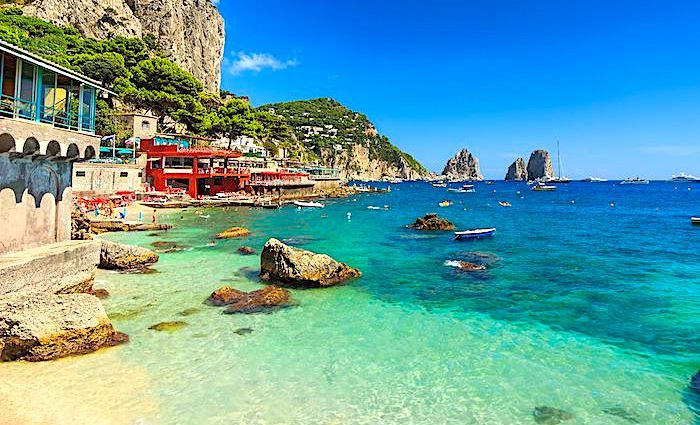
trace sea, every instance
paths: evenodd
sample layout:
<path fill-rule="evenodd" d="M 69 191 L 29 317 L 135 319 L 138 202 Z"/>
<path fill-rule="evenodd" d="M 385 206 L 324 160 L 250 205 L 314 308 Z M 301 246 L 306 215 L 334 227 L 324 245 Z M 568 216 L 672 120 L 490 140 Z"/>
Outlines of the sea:
<path fill-rule="evenodd" d="M 646 186 L 575 182 L 559 186 L 555 192 L 532 192 L 525 183 L 477 183 L 475 193 L 453 193 L 420 181 L 392 184 L 390 193 L 362 194 L 343 199 L 326 199 L 324 209 L 299 209 L 291 205 L 274 211 L 239 207 L 159 211 L 159 220 L 175 225 L 170 231 L 108 234 L 106 239 L 149 247 L 156 241 L 175 241 L 179 250 L 162 254 L 150 274 L 134 274 L 100 271 L 94 285 L 111 293 L 103 303 L 115 327 L 130 336 L 130 343 L 91 354 L 42 363 L 0 364 L 0 377 L 7 392 L 26 395 L 37 417 L 48 411 L 54 423 L 128 424 L 700 424 L 700 397 L 689 389 L 689 380 L 700 368 L 700 226 L 691 226 L 689 216 L 700 215 L 700 185 L 656 181 Z M 259 289 L 259 256 L 237 253 L 242 244 L 259 250 L 273 236 L 292 246 L 327 254 L 363 271 L 363 276 L 344 285 L 321 289 L 291 290 L 295 305 L 269 313 L 226 316 L 221 308 L 202 304 L 212 291 L 226 284 L 244 290 Z M 435 211 L 462 229 L 496 227 L 493 238 L 457 241 L 451 232 L 424 232 L 407 228 L 417 217 Z M 218 231 L 240 225 L 252 231 L 248 238 L 211 242 Z M 460 260 L 484 265 L 487 269 L 470 273 L 455 267 Z M 184 322 L 170 332 L 150 329 L 154 324 L 171 321 Z M 450 207 L 437 206 L 443 199 L 454 202 Z M 501 207 L 498 201 L 509 201 L 513 207 Z"/>

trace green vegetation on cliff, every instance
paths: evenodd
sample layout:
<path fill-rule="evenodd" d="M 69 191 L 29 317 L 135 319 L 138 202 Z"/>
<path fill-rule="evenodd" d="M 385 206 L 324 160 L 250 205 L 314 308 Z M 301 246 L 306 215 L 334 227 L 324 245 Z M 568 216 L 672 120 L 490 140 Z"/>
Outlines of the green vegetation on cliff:
<path fill-rule="evenodd" d="M 316 99 L 279 103 L 264 105 L 257 109 L 271 112 L 283 117 L 292 128 L 296 137 L 309 150 L 321 157 L 321 149 L 339 149 L 351 150 L 354 145 L 362 144 L 369 149 L 370 159 L 377 159 L 397 165 L 402 159 L 414 170 L 421 175 L 429 174 L 427 170 L 410 155 L 400 150 L 390 142 L 387 137 L 379 134 L 373 125 L 365 115 L 351 110 L 331 98 L 320 98 Z"/>

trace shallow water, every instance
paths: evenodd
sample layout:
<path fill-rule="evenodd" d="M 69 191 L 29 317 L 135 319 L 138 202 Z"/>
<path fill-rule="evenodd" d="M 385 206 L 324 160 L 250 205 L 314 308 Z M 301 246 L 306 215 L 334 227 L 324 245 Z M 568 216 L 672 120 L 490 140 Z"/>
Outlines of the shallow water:
<path fill-rule="evenodd" d="M 141 233 L 109 235 L 110 239 L 147 246 L 154 241 L 175 241 L 187 249 L 161 255 L 156 274 L 140 275 L 101 272 L 95 286 L 107 288 L 113 296 L 103 302 L 116 327 L 130 335 L 131 343 L 89 355 L 40 364 L 0 364 L 0 374 L 12 392 L 43 395 L 36 408 L 51 410 L 57 423 L 119 423 L 168 424 L 180 423 L 323 424 L 534 424 L 534 406 L 552 406 L 574 415 L 566 424 L 700 424 L 692 409 L 698 405 L 686 388 L 689 377 L 700 367 L 700 253 L 700 227 L 691 227 L 688 216 L 700 213 L 700 187 L 657 182 L 644 187 L 573 183 L 551 193 L 536 193 L 517 183 L 477 184 L 477 193 L 452 193 L 420 183 L 395 184 L 391 193 L 328 201 L 324 210 L 208 209 L 208 220 L 189 212 L 175 212 L 165 218 L 177 227 L 156 237 Z M 223 316 L 221 309 L 201 304 L 211 291 L 225 284 L 248 290 L 257 289 L 258 256 L 242 256 L 235 249 L 247 244 L 259 251 L 269 236 L 300 247 L 326 253 L 363 270 L 364 277 L 347 285 L 323 290 L 292 291 L 298 306 L 268 314 Z M 494 238 L 472 241 L 453 241 L 449 233 L 422 233 L 404 228 L 417 217 L 435 210 L 463 228 L 493 226 L 499 230 Z M 252 236 L 206 246 L 215 233 L 234 224 L 250 228 Z M 451 259 L 488 265 L 486 271 L 468 273 L 448 265 Z M 162 321 L 186 321 L 187 326 L 172 332 L 157 332 L 148 328 Z M 438 208 L 441 199 L 453 199 L 453 207 Z M 498 207 L 498 200 L 510 200 L 513 208 Z"/>

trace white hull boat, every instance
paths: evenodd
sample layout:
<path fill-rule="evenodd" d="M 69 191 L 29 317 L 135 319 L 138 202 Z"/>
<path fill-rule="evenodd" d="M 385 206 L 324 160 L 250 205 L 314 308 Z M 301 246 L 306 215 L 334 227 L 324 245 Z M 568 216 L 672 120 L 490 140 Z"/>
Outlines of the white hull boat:
<path fill-rule="evenodd" d="M 303 208 L 324 208 L 325 205 L 321 203 L 316 202 L 298 201 L 294 201 L 293 204 L 298 207 Z"/>
<path fill-rule="evenodd" d="M 464 231 L 459 231 L 454 233 L 455 235 L 455 239 L 469 239 L 480 238 L 484 237 L 493 236 L 496 231 L 496 228 L 480 228 L 478 229 L 472 229 Z"/>

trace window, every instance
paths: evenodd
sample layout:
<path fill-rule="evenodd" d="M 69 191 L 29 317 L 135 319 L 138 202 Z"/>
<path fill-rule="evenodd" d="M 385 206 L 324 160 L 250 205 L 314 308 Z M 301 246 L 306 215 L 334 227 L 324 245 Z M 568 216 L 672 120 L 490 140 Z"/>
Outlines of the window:
<path fill-rule="evenodd" d="M 85 171 L 76 171 L 76 177 L 85 177 L 86 173 Z"/>
<path fill-rule="evenodd" d="M 128 177 L 128 172 L 126 172 L 122 171 L 122 173 L 121 171 L 119 177 Z"/>
<path fill-rule="evenodd" d="M 142 176 L 142 172 L 140 172 L 142 171 L 138 172 L 138 177 L 141 178 Z"/>
<path fill-rule="evenodd" d="M 93 87 L 83 86 L 81 95 L 80 120 L 80 129 L 83 131 L 93 132 L 94 128 L 95 90 Z"/>
<path fill-rule="evenodd" d="M 42 90 L 40 104 L 40 115 L 43 122 L 53 123 L 53 119 L 55 114 L 55 110 L 54 106 L 56 102 L 56 79 L 57 77 L 55 72 L 44 70 L 42 77 Z"/>
<path fill-rule="evenodd" d="M 223 184 L 223 177 L 215 177 L 214 180 L 214 185 L 218 186 L 222 186 Z"/>
<path fill-rule="evenodd" d="M 141 124 L 141 129 L 144 130 L 150 130 L 150 122 L 145 120 L 143 120 Z"/>
<path fill-rule="evenodd" d="M 165 157 L 165 168 L 192 168 L 193 164 L 193 158 L 173 157 Z"/>

